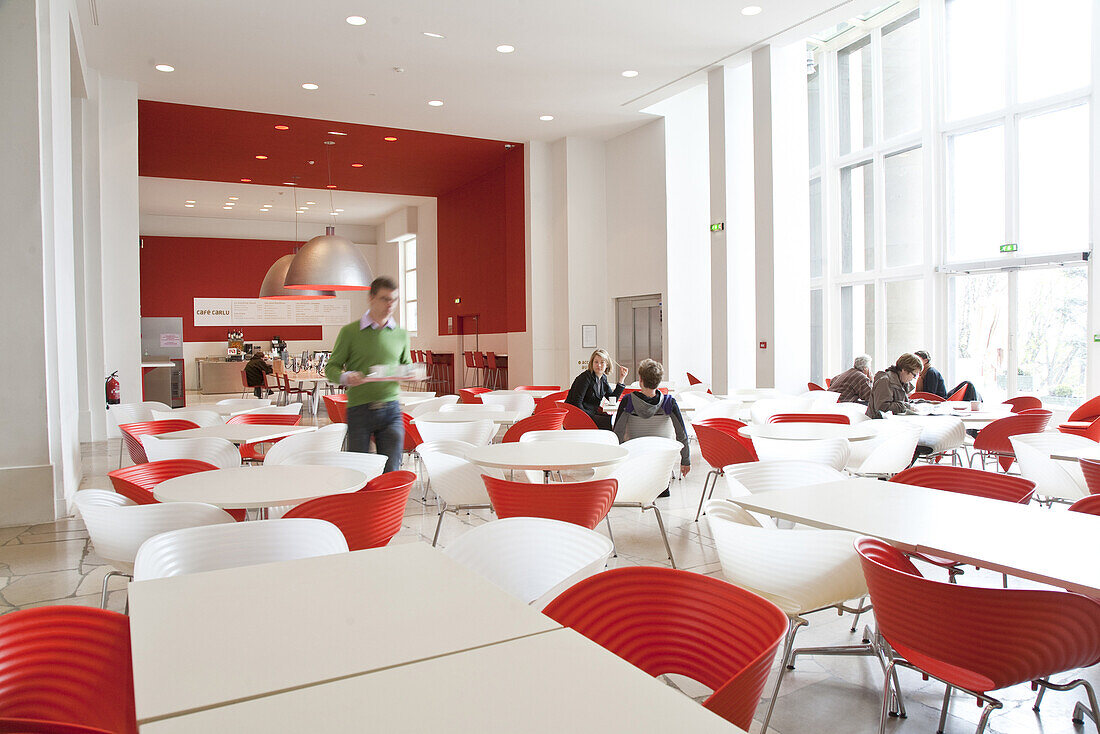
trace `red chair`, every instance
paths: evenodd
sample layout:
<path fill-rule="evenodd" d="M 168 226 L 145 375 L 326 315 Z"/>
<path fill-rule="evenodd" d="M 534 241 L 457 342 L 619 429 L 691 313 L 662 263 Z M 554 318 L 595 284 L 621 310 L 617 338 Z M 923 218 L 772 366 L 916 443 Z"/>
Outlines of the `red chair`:
<path fill-rule="evenodd" d="M 724 475 L 724 467 L 736 464 L 758 461 L 755 450 L 734 436 L 718 427 L 702 422 L 692 423 L 703 459 L 712 467 L 706 476 L 695 521 L 697 522 L 704 502 L 708 495 L 707 488 L 709 483 L 711 497 L 719 477 Z"/>
<path fill-rule="evenodd" d="M 605 518 L 613 503 L 617 493 L 618 483 L 616 479 L 610 478 L 583 482 L 547 483 L 517 482 L 481 475 L 497 518 L 520 517 L 539 517 L 567 522 L 593 529 Z"/>
<path fill-rule="evenodd" d="M 944 398 L 938 395 L 932 393 L 921 391 L 916 391 L 910 395 L 910 400 L 923 400 L 928 402 L 937 403 L 944 402 Z"/>
<path fill-rule="evenodd" d="M 702 705 L 743 730 L 749 729 L 779 644 L 787 633 L 788 617 L 774 604 L 753 593 L 716 578 L 689 572 L 649 566 L 618 568 L 591 576 L 566 590 L 544 608 L 543 613 L 593 641 L 654 677 L 664 674 L 683 674 L 715 691 Z"/>
<path fill-rule="evenodd" d="M 198 424 L 191 421 L 179 419 L 168 419 L 170 420 L 146 421 L 119 425 L 125 445 L 132 461 L 135 465 L 146 463 L 148 459 L 140 439 L 141 436 L 150 435 L 159 435 L 164 433 L 199 428 Z"/>
<path fill-rule="evenodd" d="M 640 388 L 624 388 L 619 398 L 620 400 L 627 395 L 640 390 Z M 658 388 L 659 392 L 666 395 L 669 393 L 669 388 Z"/>
<path fill-rule="evenodd" d="M 1018 413 L 1030 409 L 1042 409 L 1042 402 L 1039 398 L 1031 396 L 1019 396 L 1004 401 L 1004 404 L 1010 405 L 1012 413 Z"/>
<path fill-rule="evenodd" d="M 246 413 L 233 416 L 226 421 L 227 425 L 247 424 L 252 425 L 269 425 L 298 426 L 301 420 L 301 415 L 287 414 Z M 240 444 L 239 449 L 243 462 L 262 462 L 264 454 L 258 450 L 259 445 L 275 443 L 282 439 L 274 439 L 262 442 Z"/>
<path fill-rule="evenodd" d="M 491 391 L 487 388 L 479 387 L 473 387 L 471 388 L 465 388 L 458 391 L 460 398 L 459 402 L 466 404 L 482 404 L 483 400 L 478 396 L 482 393 Z"/>
<path fill-rule="evenodd" d="M 964 400 L 964 396 L 968 386 L 964 383 L 953 393 L 946 398 L 947 401 L 960 401 Z"/>
<path fill-rule="evenodd" d="M 280 384 L 280 390 L 285 396 L 285 403 L 289 404 L 292 396 L 311 396 L 312 390 L 300 387 L 292 387 L 290 383 L 290 378 L 288 374 L 284 372 L 283 374 L 278 376 L 277 379 Z"/>
<path fill-rule="evenodd" d="M 121 494 L 137 504 L 153 504 L 158 503 L 153 494 L 154 487 L 165 480 L 198 472 L 216 470 L 217 467 L 206 462 L 190 459 L 173 459 L 140 464 L 110 472 L 108 476 L 116 493 Z M 238 521 L 246 520 L 246 512 L 242 510 L 225 510 Z"/>
<path fill-rule="evenodd" d="M 827 389 L 831 387 L 831 378 L 825 378 L 825 385 Z"/>
<path fill-rule="evenodd" d="M 107 730 L 80 725 L 33 719 L 17 718 L 0 718 L 0 734 L 113 734 Z"/>
<path fill-rule="evenodd" d="M 347 423 L 347 415 L 348 399 L 346 394 L 342 393 L 322 396 L 324 401 L 327 414 L 331 423 Z"/>
<path fill-rule="evenodd" d="M 117 613 L 85 606 L 48 606 L 12 612 L 0 618 L 0 717 L 7 719 L 26 719 L 98 729 L 118 734 L 136 734 L 138 730 L 136 719 L 128 617 Z M 12 729 L 7 731 L 67 731 L 62 728 Z"/>
<path fill-rule="evenodd" d="M 1078 461 L 1090 494 L 1100 494 L 1100 460 L 1085 459 L 1083 458 Z"/>
<path fill-rule="evenodd" d="M 690 373 L 686 373 L 689 385 L 702 384 L 702 381 Z"/>
<path fill-rule="evenodd" d="M 753 444 L 751 438 L 741 435 L 740 430 L 748 425 L 739 420 L 730 418 L 717 417 L 700 420 L 692 424 L 694 425 L 701 425 L 718 429 L 729 435 L 740 442 L 744 446 L 755 455 L 755 449 Z"/>
<path fill-rule="evenodd" d="M 557 409 L 561 409 L 559 404 L 564 405 L 564 401 L 568 396 L 568 391 L 560 391 L 546 396 L 543 398 L 535 401 L 536 405 L 534 413 L 538 413 L 546 410 Z"/>
<path fill-rule="evenodd" d="M 825 388 L 811 381 L 807 383 L 807 391 L 825 391 Z"/>
<path fill-rule="evenodd" d="M 518 386 L 513 390 L 520 391 L 547 391 L 556 392 L 561 390 L 561 387 L 557 385 L 529 385 L 527 386 Z"/>
<path fill-rule="evenodd" d="M 464 363 L 464 373 L 463 382 L 467 384 L 470 382 L 470 374 L 471 370 L 474 371 L 475 377 L 476 380 L 476 366 L 474 362 L 472 351 L 463 351 Z"/>
<path fill-rule="evenodd" d="M 1048 676 L 1100 662 L 1100 602 L 1070 592 L 980 588 L 954 585 L 924 578 L 902 552 L 881 540 L 864 538 L 856 542 L 879 632 L 898 655 L 889 664 L 886 677 L 888 682 L 897 664 L 927 674 L 949 686 L 938 730 L 942 732 L 952 687 L 986 702 L 976 732 L 982 734 L 991 712 L 1003 705 L 987 693 L 1031 680 L 1040 686 L 1064 689 L 1084 685 L 1091 701 L 1096 701 L 1091 686 L 1082 679 L 1063 687 L 1047 682 Z M 887 682 L 880 725 L 885 728 L 890 686 Z M 1034 706 L 1038 711 L 1042 690 Z"/>
<path fill-rule="evenodd" d="M 1081 435 L 1089 426 L 1100 417 L 1100 395 L 1087 401 L 1072 412 L 1066 423 L 1060 424 L 1057 429 L 1064 433 Z"/>
<path fill-rule="evenodd" d="M 848 425 L 850 421 L 848 416 L 843 414 L 809 413 L 780 413 L 772 415 L 769 419 L 768 423 L 794 423 L 798 422 L 809 423 L 840 424 Z"/>
<path fill-rule="evenodd" d="M 1076 501 L 1068 509 L 1072 511 L 1096 515 L 1100 515 L 1100 495 L 1091 495 Z"/>
<path fill-rule="evenodd" d="M 489 390 L 489 378 L 487 361 L 484 353 L 475 351 L 473 354 L 476 370 L 481 372 L 480 378 L 482 386 Z M 474 376 L 477 377 L 476 371 Z"/>
<path fill-rule="evenodd" d="M 328 521 L 337 526 L 345 536 L 351 551 L 385 546 L 400 529 L 411 488 L 416 479 L 416 474 L 406 471 L 395 471 L 377 477 L 360 490 L 353 493 L 325 496 L 300 504 L 284 514 L 284 518 L 314 518 Z"/>
<path fill-rule="evenodd" d="M 486 386 L 495 389 L 506 389 L 506 381 L 504 378 L 504 368 L 498 363 L 496 353 L 491 351 L 486 353 L 486 359 L 488 372 L 488 376 Z"/>
<path fill-rule="evenodd" d="M 402 418 L 404 429 L 404 444 L 403 448 L 404 452 L 409 453 L 414 452 L 423 441 L 416 427 L 412 422 L 413 418 L 406 413 L 402 413 Z"/>
<path fill-rule="evenodd" d="M 248 385 L 247 378 L 246 370 L 242 369 L 240 372 L 240 374 L 242 385 L 242 392 L 241 397 L 245 398 L 248 392 L 254 391 L 254 386 Z"/>
<path fill-rule="evenodd" d="M 984 469 L 986 457 L 996 457 L 1003 470 L 1007 472 L 1014 460 L 1014 451 L 1009 440 L 1010 436 L 1021 434 L 1038 433 L 1045 431 L 1053 414 L 1048 410 L 1027 410 L 1019 414 L 995 420 L 980 430 L 974 440 L 974 449 L 979 452 Z"/>
<path fill-rule="evenodd" d="M 560 405 L 567 413 L 563 426 L 564 430 L 594 430 L 599 428 L 594 421 L 589 415 L 579 408 L 573 405 L 561 401 Z"/>
<path fill-rule="evenodd" d="M 563 410 L 552 411 L 548 410 L 533 415 L 519 421 L 511 426 L 504 435 L 501 441 L 503 443 L 518 442 L 523 434 L 530 431 L 543 430 L 562 430 L 564 422 L 568 414 Z"/>

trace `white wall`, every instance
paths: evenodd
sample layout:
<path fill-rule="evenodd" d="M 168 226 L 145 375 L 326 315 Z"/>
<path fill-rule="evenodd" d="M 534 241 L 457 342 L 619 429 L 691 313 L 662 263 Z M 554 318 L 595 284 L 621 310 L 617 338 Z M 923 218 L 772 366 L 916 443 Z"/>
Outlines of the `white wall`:
<path fill-rule="evenodd" d="M 749 316 L 756 311 L 755 234 L 755 210 L 753 108 L 751 65 L 746 58 L 739 65 L 726 67 L 724 78 L 726 107 L 725 122 L 726 215 L 725 230 L 728 251 L 726 279 L 729 336 L 727 343 L 728 384 L 731 389 L 756 388 L 756 354 L 758 347 L 756 324 Z"/>
<path fill-rule="evenodd" d="M 232 219 L 140 214 L 140 235 L 145 236 L 165 236 L 281 240 L 305 240 L 324 232 L 324 224 L 298 224 L 296 231 L 294 222 L 245 219 Z M 340 223 L 337 227 L 337 234 L 357 243 L 373 244 L 379 241 L 377 227 L 370 225 L 348 225 Z"/>

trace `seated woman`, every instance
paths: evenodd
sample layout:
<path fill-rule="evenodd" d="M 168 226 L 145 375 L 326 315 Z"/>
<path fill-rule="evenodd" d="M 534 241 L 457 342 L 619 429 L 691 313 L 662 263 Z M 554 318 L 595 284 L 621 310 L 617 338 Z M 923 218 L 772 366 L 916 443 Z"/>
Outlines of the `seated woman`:
<path fill-rule="evenodd" d="M 681 455 L 681 474 L 686 475 L 690 470 L 690 448 L 684 422 L 676 400 L 672 396 L 663 394 L 657 390 L 663 376 L 663 365 L 651 359 L 645 359 L 639 364 L 638 373 L 641 388 L 629 394 L 620 401 L 614 424 L 614 431 L 621 442 L 644 436 L 674 437 L 682 444 Z"/>
<path fill-rule="evenodd" d="M 624 389 L 622 382 L 628 372 L 626 366 L 620 366 L 617 385 L 613 390 L 610 386 L 606 374 L 611 368 L 612 362 L 608 353 L 602 349 L 598 349 L 591 354 L 588 368 L 575 379 L 565 400 L 568 404 L 578 407 L 591 417 L 599 429 L 611 430 L 611 417 L 600 410 L 600 404 L 603 399 L 610 397 L 618 397 Z"/>
<path fill-rule="evenodd" d="M 900 356 L 894 365 L 876 374 L 868 404 L 867 416 L 871 418 L 881 418 L 883 413 L 906 414 L 913 414 L 917 412 L 911 406 L 908 399 L 908 383 L 914 380 L 921 371 L 922 364 L 919 358 L 912 354 L 907 353 Z"/>

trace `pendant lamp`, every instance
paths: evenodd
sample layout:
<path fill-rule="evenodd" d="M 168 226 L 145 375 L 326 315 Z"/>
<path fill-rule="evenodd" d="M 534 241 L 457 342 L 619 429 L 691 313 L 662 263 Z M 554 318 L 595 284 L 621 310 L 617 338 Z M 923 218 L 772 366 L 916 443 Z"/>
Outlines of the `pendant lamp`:
<path fill-rule="evenodd" d="M 308 241 L 293 258 L 285 277 L 285 288 L 295 290 L 315 290 L 326 291 L 349 290 L 369 290 L 373 277 L 370 267 L 357 247 L 348 240 L 335 234 L 334 227 L 326 227 L 326 234 L 315 237 Z"/>
<path fill-rule="evenodd" d="M 269 269 L 263 281 L 258 298 L 272 300 L 312 300 L 331 299 L 336 297 L 336 292 L 328 290 L 287 289 L 284 285 L 287 272 L 296 255 L 288 254 L 279 258 Z"/>

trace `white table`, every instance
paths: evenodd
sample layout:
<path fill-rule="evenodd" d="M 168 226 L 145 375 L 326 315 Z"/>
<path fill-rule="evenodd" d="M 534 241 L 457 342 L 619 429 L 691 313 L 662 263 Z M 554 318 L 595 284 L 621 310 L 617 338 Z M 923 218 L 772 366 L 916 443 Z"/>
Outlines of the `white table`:
<path fill-rule="evenodd" d="M 1057 453 L 1051 453 L 1050 459 L 1074 462 L 1078 462 L 1082 459 L 1100 460 L 1100 443 L 1094 447 L 1087 447 L 1064 449 L 1059 449 Z"/>
<path fill-rule="evenodd" d="M 296 505 L 318 497 L 357 491 L 367 483 L 368 478 L 363 472 L 342 467 L 299 465 L 277 465 L 273 466 L 243 467 L 192 473 L 163 481 L 154 488 L 154 497 L 160 502 L 201 502 L 227 509 L 265 509 L 274 506 Z"/>
<path fill-rule="evenodd" d="M 869 440 L 877 435 L 860 425 L 800 422 L 774 423 L 758 425 L 748 425 L 739 429 L 739 434 L 745 437 L 779 440 L 799 441 L 818 440 L 834 438 L 842 438 L 852 441 Z"/>
<path fill-rule="evenodd" d="M 461 411 L 451 412 L 433 412 L 420 415 L 413 419 L 414 424 L 421 422 L 454 423 L 470 422 L 480 420 L 491 420 L 497 425 L 510 425 L 520 420 L 520 413 L 516 411 L 473 411 L 469 412 Z"/>
<path fill-rule="evenodd" d="M 823 484 L 770 491 L 736 498 L 731 501 L 751 511 L 822 528 L 847 530 L 884 539 L 905 550 L 946 557 L 992 570 L 1100 597 L 1100 566 L 1095 561 L 1100 555 L 1100 518 L 1087 514 L 1053 510 L 878 480 L 855 478 Z"/>
<path fill-rule="evenodd" d="M 129 586 L 130 622 L 137 717 L 140 723 L 209 707 L 424 660 L 559 628 L 559 625 L 425 543 L 412 543 L 342 554 L 135 582 Z M 390 705 L 402 708 L 408 721 L 439 707 L 437 698 L 447 692 L 417 683 L 396 696 L 387 691 Z M 360 722 L 356 730 L 388 731 L 385 727 L 364 726 L 372 713 L 357 700 L 344 702 Z M 410 695 L 417 690 L 429 698 L 427 705 L 410 705 Z M 457 719 L 473 714 L 464 707 L 447 712 Z M 181 721 L 182 731 L 215 731 L 219 728 L 189 728 Z M 327 731 L 327 727 L 308 726 L 297 731 Z M 499 709 L 484 709 L 485 716 L 497 713 Z M 478 678 L 472 676 L 468 684 L 478 686 Z M 272 731 L 266 727 L 254 727 L 251 731 Z"/>
<path fill-rule="evenodd" d="M 173 409 L 173 412 L 180 412 L 184 413 L 192 411 L 212 411 L 225 418 L 247 413 L 267 407 L 270 407 L 270 403 L 263 403 L 257 400 L 257 405 L 250 407 L 242 407 L 238 405 L 198 404 Z"/>
<path fill-rule="evenodd" d="M 638 732 L 690 731 L 700 734 L 735 734 L 743 731 L 572 630 L 559 629 L 477 649 L 226 706 L 143 726 L 146 734 L 170 734 L 198 732 L 386 732 L 390 734 L 422 734 L 426 732 L 456 732 L 484 734 L 634 734 Z M 410 705 L 410 693 L 421 692 L 429 699 L 428 705 Z"/>
<path fill-rule="evenodd" d="M 316 426 L 294 426 L 259 424 L 221 424 L 165 433 L 156 435 L 158 439 L 179 439 L 212 437 L 224 439 L 238 445 L 248 443 L 259 443 L 271 441 L 300 433 L 308 432 L 317 430 Z"/>
<path fill-rule="evenodd" d="M 618 446 L 591 443 L 564 441 L 534 441 L 496 444 L 474 448 L 467 453 L 468 460 L 481 466 L 513 470 L 540 470 L 544 472 L 544 481 L 549 482 L 550 473 L 554 471 L 571 471 L 616 465 L 629 456 L 628 450 Z"/>
<path fill-rule="evenodd" d="M 434 394 L 430 396 L 408 395 L 398 395 L 398 401 L 400 405 L 405 406 L 415 405 L 435 398 Z"/>
<path fill-rule="evenodd" d="M 494 390 L 481 394 L 500 395 L 508 395 L 523 394 L 528 395 L 537 401 L 538 400 L 559 391 L 543 390 L 516 390 Z"/>

